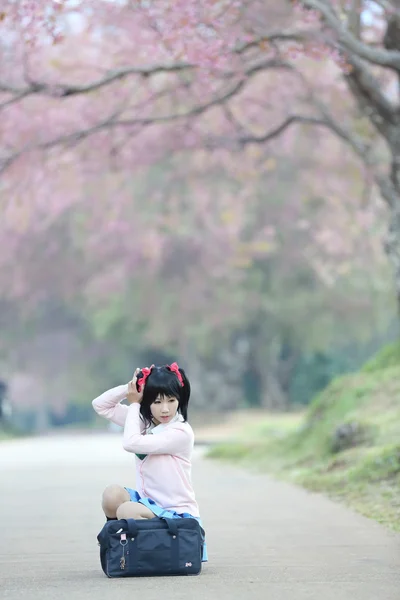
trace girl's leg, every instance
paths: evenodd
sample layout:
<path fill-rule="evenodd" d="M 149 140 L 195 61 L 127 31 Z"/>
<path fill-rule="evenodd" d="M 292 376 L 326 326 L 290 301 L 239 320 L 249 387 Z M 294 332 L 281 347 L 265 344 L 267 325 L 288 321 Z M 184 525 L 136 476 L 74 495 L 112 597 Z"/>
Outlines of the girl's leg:
<path fill-rule="evenodd" d="M 155 515 L 152 511 L 142 504 L 138 502 L 126 501 L 117 508 L 116 513 L 117 519 L 126 519 L 130 518 L 137 519 L 150 519 L 155 517 Z"/>
<path fill-rule="evenodd" d="M 112 519 L 117 517 L 117 510 L 120 505 L 124 503 L 130 503 L 130 498 L 129 493 L 122 486 L 115 484 L 111 484 L 105 488 L 102 497 L 102 507 L 104 512 L 106 516 Z"/>

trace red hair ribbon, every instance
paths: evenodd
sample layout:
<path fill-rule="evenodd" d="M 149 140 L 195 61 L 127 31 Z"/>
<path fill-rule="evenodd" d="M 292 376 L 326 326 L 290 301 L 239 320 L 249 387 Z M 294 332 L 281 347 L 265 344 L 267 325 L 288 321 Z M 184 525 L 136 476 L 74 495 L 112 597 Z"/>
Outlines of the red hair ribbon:
<path fill-rule="evenodd" d="M 183 387 L 184 385 L 182 376 L 179 370 L 178 364 L 175 362 L 168 366 L 168 367 L 171 371 L 175 373 L 179 381 L 181 386 Z"/>
<path fill-rule="evenodd" d="M 151 368 L 148 368 L 146 367 L 141 369 L 142 373 L 143 374 L 141 378 L 137 380 L 137 382 L 141 388 L 144 386 L 147 379 L 151 372 Z"/>

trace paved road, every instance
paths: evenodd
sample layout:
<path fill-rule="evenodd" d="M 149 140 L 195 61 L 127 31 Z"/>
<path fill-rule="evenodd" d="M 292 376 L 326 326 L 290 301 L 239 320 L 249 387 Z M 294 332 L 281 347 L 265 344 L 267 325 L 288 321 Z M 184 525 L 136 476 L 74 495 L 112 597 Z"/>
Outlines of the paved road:
<path fill-rule="evenodd" d="M 95 434 L 13 441 L 0 443 L 0 600 L 7 600 L 113 600 L 121 596 L 145 600 L 198 600 L 202 598 L 224 600 L 375 600 L 400 600 L 400 536 L 389 533 L 379 526 L 316 495 L 235 468 L 206 461 L 198 449 L 194 462 L 194 480 L 208 536 L 209 562 L 199 577 L 185 577 L 109 580 L 100 569 L 96 536 L 103 523 L 100 501 L 102 489 L 111 481 L 134 487 L 132 457 L 121 449 L 120 438 L 117 434 Z"/>

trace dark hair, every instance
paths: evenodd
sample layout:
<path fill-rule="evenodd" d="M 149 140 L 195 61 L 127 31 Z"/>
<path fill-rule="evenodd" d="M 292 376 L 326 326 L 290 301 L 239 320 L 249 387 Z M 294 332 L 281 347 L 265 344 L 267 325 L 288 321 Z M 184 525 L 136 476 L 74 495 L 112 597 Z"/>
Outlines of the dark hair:
<path fill-rule="evenodd" d="M 182 414 L 184 421 L 187 421 L 187 414 L 190 395 L 191 390 L 190 383 L 183 369 L 179 368 L 182 379 L 184 385 L 182 386 L 178 379 L 177 375 L 166 366 L 153 366 L 146 380 L 143 393 L 143 398 L 140 407 L 140 412 L 147 426 L 151 424 L 153 419 L 150 407 L 159 395 L 167 397 L 175 397 L 178 401 L 178 411 Z M 137 376 L 139 380 L 144 375 L 141 371 Z"/>

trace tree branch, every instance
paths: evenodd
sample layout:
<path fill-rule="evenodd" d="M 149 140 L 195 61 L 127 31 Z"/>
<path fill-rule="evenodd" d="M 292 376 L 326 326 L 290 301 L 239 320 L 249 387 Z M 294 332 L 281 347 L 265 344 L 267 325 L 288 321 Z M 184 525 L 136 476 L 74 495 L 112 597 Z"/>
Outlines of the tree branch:
<path fill-rule="evenodd" d="M 118 119 L 121 113 L 115 113 L 95 125 L 88 128 L 70 133 L 39 144 L 29 144 L 20 150 L 9 156 L 2 161 L 0 159 L 0 174 L 6 170 L 9 166 L 24 154 L 31 151 L 40 150 L 47 150 L 57 146 L 75 144 L 91 136 L 104 130 L 125 127 L 133 127 L 137 126 L 142 127 L 166 123 L 179 120 L 183 120 L 201 115 L 210 109 L 218 105 L 222 105 L 235 95 L 239 93 L 247 82 L 250 77 L 265 69 L 283 69 L 294 70 L 291 65 L 278 59 L 270 59 L 270 60 L 258 63 L 254 65 L 245 72 L 246 78 L 243 78 L 232 86 L 224 93 L 214 98 L 207 103 L 198 105 L 185 112 L 168 115 L 160 117 L 156 117 L 125 119 Z"/>
<path fill-rule="evenodd" d="M 344 76 L 354 96 L 358 101 L 361 109 L 368 113 L 368 116 L 380 133 L 387 136 L 387 127 L 384 125 L 395 124 L 397 120 L 397 108 L 385 96 L 381 90 L 381 85 L 378 80 L 358 57 L 353 56 L 348 59 L 353 69 L 349 73 Z"/>
<path fill-rule="evenodd" d="M 371 166 L 371 161 L 370 157 L 371 149 L 369 145 L 365 143 L 361 138 L 338 123 L 330 113 L 326 105 L 320 99 L 315 97 L 315 89 L 308 81 L 301 72 L 296 70 L 295 75 L 299 78 L 307 92 L 305 100 L 306 104 L 312 106 L 319 112 L 319 117 L 301 117 L 295 115 L 286 119 L 281 125 L 276 128 L 276 131 L 281 132 L 287 127 L 298 122 L 305 122 L 303 118 L 308 119 L 307 125 L 322 126 L 328 128 L 349 145 L 355 153 L 367 166 Z M 270 135 L 274 132 L 270 132 L 259 137 L 260 143 L 262 143 L 262 138 L 266 135 L 271 138 L 276 136 Z M 257 142 L 257 140 L 252 141 Z"/>
<path fill-rule="evenodd" d="M 116 81 L 121 80 L 131 75 L 138 75 L 146 78 L 159 73 L 167 73 L 178 72 L 190 68 L 195 68 L 188 63 L 173 63 L 170 65 L 156 65 L 144 67 L 129 67 L 110 71 L 103 77 L 86 85 L 78 86 L 65 84 L 51 85 L 44 82 L 34 81 L 30 81 L 28 88 L 17 88 L 0 82 L 0 92 L 16 94 L 42 94 L 52 97 L 61 98 L 91 92 L 108 85 Z"/>
<path fill-rule="evenodd" d="M 308 32 L 307 35 L 294 31 L 277 31 L 275 32 L 271 32 L 257 38 L 251 41 L 241 45 L 236 48 L 235 53 L 241 54 L 252 48 L 260 48 L 263 43 L 286 42 L 294 42 L 301 43 L 309 39 L 310 35 Z"/>
<path fill-rule="evenodd" d="M 289 115 L 283 122 L 273 129 L 260 136 L 250 135 L 239 137 L 238 142 L 242 147 L 249 144 L 263 144 L 277 137 L 294 124 L 303 124 L 328 128 L 347 144 L 361 160 L 365 167 L 369 168 L 372 175 L 373 180 L 379 188 L 382 195 L 390 206 L 394 205 L 397 201 L 397 193 L 389 178 L 381 175 L 376 171 L 372 169 L 373 163 L 371 159 L 371 148 L 358 138 L 355 134 L 351 133 L 338 123 L 320 106 L 321 111 L 323 114 L 322 118 L 297 115 Z"/>
<path fill-rule="evenodd" d="M 353 134 L 340 125 L 329 115 L 324 111 L 323 117 L 314 117 L 298 115 L 289 115 L 283 122 L 273 129 L 259 136 L 253 135 L 242 136 L 238 140 L 239 144 L 243 146 L 250 144 L 263 144 L 279 136 L 288 128 L 294 124 L 304 124 L 316 126 L 321 126 L 329 129 L 349 145 L 352 149 L 361 159 L 364 163 L 370 165 L 370 159 L 369 157 L 370 151 L 369 147 Z"/>
<path fill-rule="evenodd" d="M 362 4 L 364 0 L 351 0 L 351 5 L 348 10 L 349 14 L 349 25 L 350 31 L 359 41 L 361 34 L 361 15 L 363 8 Z"/>
<path fill-rule="evenodd" d="M 162 73 L 178 73 L 187 70 L 194 70 L 200 68 L 193 64 L 182 62 L 168 64 L 152 65 L 140 67 L 133 66 L 109 71 L 103 77 L 85 85 L 59 84 L 52 84 L 35 80 L 28 80 L 28 86 L 22 88 L 13 86 L 1 81 L 0 82 L 0 92 L 14 96 L 0 105 L 0 110 L 30 95 L 42 95 L 54 98 L 63 98 L 92 92 L 133 75 L 139 76 L 143 78 L 148 78 L 154 75 Z M 274 32 L 269 35 L 256 39 L 249 43 L 238 46 L 234 52 L 240 54 L 253 47 L 258 47 L 264 42 L 291 40 L 300 42 L 305 39 L 303 35 L 287 32 Z M 224 73 L 224 77 L 232 77 L 233 73 Z"/>
<path fill-rule="evenodd" d="M 353 53 L 373 64 L 391 68 L 400 72 L 400 51 L 390 51 L 379 48 L 373 48 L 357 39 L 349 30 L 345 28 L 329 6 L 321 0 L 301 0 L 301 4 L 305 7 L 319 12 L 323 16 L 325 21 L 333 31 L 337 34 L 338 38 L 339 44 L 348 51 Z"/>
<path fill-rule="evenodd" d="M 296 123 L 304 124 L 321 125 L 326 126 L 326 122 L 324 119 L 320 119 L 316 117 L 312 117 L 297 115 L 290 115 L 279 125 L 275 128 L 261 135 L 247 135 L 239 138 L 238 141 L 241 146 L 244 146 L 253 143 L 261 144 L 269 141 L 272 139 L 277 137 L 283 133 L 287 128 Z"/>
<path fill-rule="evenodd" d="M 0 110 L 2 110 L 8 106 L 9 106 L 21 100 L 31 94 L 30 90 L 26 90 L 24 91 L 20 91 L 22 92 L 15 94 L 11 99 L 7 100 L 0 104 Z"/>
<path fill-rule="evenodd" d="M 85 85 L 61 84 L 52 84 L 27 78 L 28 85 L 24 87 L 16 87 L 0 81 L 0 92 L 14 96 L 0 105 L 0 110 L 31 95 L 42 95 L 54 98 L 63 98 L 92 92 L 133 75 L 147 78 L 160 73 L 178 73 L 187 70 L 194 70 L 200 68 L 193 64 L 182 62 L 177 62 L 169 64 L 151 65 L 141 67 L 133 66 L 109 71 L 102 77 Z M 310 34 L 305 35 L 294 31 L 273 31 L 247 43 L 239 45 L 233 50 L 234 54 L 242 54 L 253 48 L 260 48 L 263 43 L 272 44 L 276 42 L 290 41 L 300 43 L 309 38 Z M 233 73 L 223 73 L 224 78 L 233 77 Z"/>

